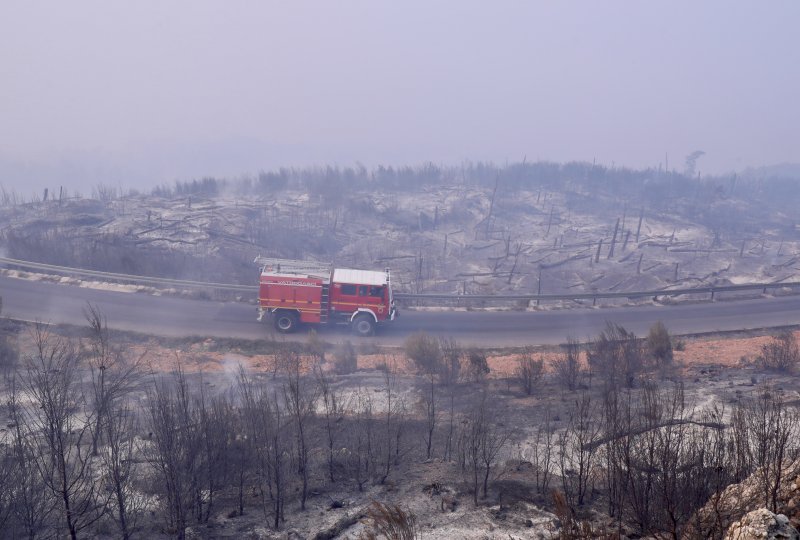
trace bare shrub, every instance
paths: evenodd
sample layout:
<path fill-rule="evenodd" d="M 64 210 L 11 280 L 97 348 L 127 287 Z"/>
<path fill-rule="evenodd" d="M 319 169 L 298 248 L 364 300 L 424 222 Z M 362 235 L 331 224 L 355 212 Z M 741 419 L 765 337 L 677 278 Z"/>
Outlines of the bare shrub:
<path fill-rule="evenodd" d="M 132 392 L 140 387 L 142 377 L 143 357 L 128 359 L 120 346 L 114 343 L 107 325 L 106 317 L 97 306 L 88 304 L 83 312 L 90 329 L 89 346 L 89 369 L 92 392 L 92 404 L 94 411 L 94 423 L 92 433 L 92 455 L 98 455 L 98 445 L 106 432 L 105 423 L 110 412 L 114 408 Z"/>
<path fill-rule="evenodd" d="M 672 364 L 673 360 L 673 348 L 671 338 L 667 329 L 661 321 L 657 321 L 649 330 L 646 342 L 649 352 L 657 367 L 666 367 Z"/>
<path fill-rule="evenodd" d="M 431 458 L 433 438 L 438 418 L 437 378 L 441 378 L 444 372 L 442 358 L 442 350 L 439 340 L 423 332 L 412 334 L 406 341 L 405 346 L 406 354 L 414 363 L 418 372 L 425 377 L 425 386 L 421 394 L 421 405 L 425 413 L 426 453 L 427 460 Z"/>
<path fill-rule="evenodd" d="M 5 448 L 0 448 L 0 527 L 4 527 L 8 521 L 13 508 L 13 502 L 11 488 L 13 469 L 15 464 L 13 460 L 13 453 Z"/>
<path fill-rule="evenodd" d="M 307 354 L 313 358 L 315 362 L 325 362 L 326 343 L 320 338 L 316 331 L 312 329 L 308 333 L 308 334 L 304 349 Z"/>
<path fill-rule="evenodd" d="M 618 535 L 604 533 L 595 528 L 592 523 L 588 521 L 576 519 L 575 512 L 573 508 L 567 503 L 565 495 L 555 489 L 552 494 L 555 514 L 558 518 L 561 525 L 558 536 L 559 540 L 584 540 L 609 539 L 618 538 Z"/>
<path fill-rule="evenodd" d="M 588 394 L 582 393 L 573 403 L 569 416 L 567 427 L 558 437 L 558 446 L 559 470 L 562 481 L 562 491 L 571 507 L 580 506 L 587 502 L 592 493 L 599 461 L 598 443 L 602 434 L 602 423 L 597 410 L 597 406 Z"/>
<path fill-rule="evenodd" d="M 527 395 L 532 395 L 542 378 L 544 371 L 544 363 L 542 359 L 535 359 L 531 353 L 527 351 L 519 358 L 515 374 L 518 381 Z"/>
<path fill-rule="evenodd" d="M 467 356 L 467 375 L 472 382 L 482 382 L 490 372 L 485 352 L 478 349 L 471 349 Z"/>
<path fill-rule="evenodd" d="M 19 357 L 19 352 L 16 347 L 12 344 L 9 338 L 10 337 L 5 331 L 0 334 L 0 372 L 2 372 L 4 380 L 8 382 L 9 376 L 13 373 L 17 366 Z M 2 298 L 0 295 L 0 314 L 2 314 L 3 303 L 2 302 Z"/>
<path fill-rule="evenodd" d="M 592 371 L 600 376 L 608 387 L 614 387 L 623 386 L 629 388 L 633 387 L 644 367 L 644 351 L 642 341 L 633 334 L 620 325 L 609 322 L 604 330 L 592 344 L 587 354 L 588 361 Z"/>
<path fill-rule="evenodd" d="M 789 331 L 786 331 L 774 336 L 771 342 L 763 345 L 757 361 L 763 368 L 785 373 L 791 372 L 795 370 L 800 362 L 800 349 L 793 332 Z"/>
<path fill-rule="evenodd" d="M 367 509 L 367 515 L 366 524 L 368 528 L 363 534 L 362 539 L 369 540 L 385 539 L 390 540 L 413 540 L 418 538 L 416 526 L 416 518 L 410 511 L 406 511 L 394 504 L 385 504 L 374 500 Z"/>
<path fill-rule="evenodd" d="M 256 484 L 254 491 L 258 491 L 265 519 L 271 515 L 273 528 L 277 530 L 285 519 L 285 502 L 288 489 L 289 467 L 291 444 L 289 437 L 284 436 L 284 432 L 289 426 L 290 419 L 284 403 L 278 398 L 278 389 L 270 389 L 265 385 L 258 384 L 240 367 L 238 389 L 242 402 L 240 414 L 244 430 L 247 454 L 254 458 L 253 477 Z"/>
<path fill-rule="evenodd" d="M 279 374 L 283 374 L 283 375 L 291 373 L 295 366 L 301 362 L 301 357 L 297 352 L 287 347 L 281 347 L 276 353 L 274 357 L 274 362 L 272 368 L 272 377 L 275 378 Z"/>
<path fill-rule="evenodd" d="M 353 373 L 357 370 L 358 364 L 358 357 L 354 347 L 348 339 L 334 351 L 334 369 L 337 374 L 348 374 Z"/>
<path fill-rule="evenodd" d="M 33 404 L 29 412 L 24 413 L 28 437 L 41 439 L 45 447 L 33 452 L 34 461 L 48 491 L 61 502 L 60 512 L 64 528 L 71 538 L 76 539 L 80 533 L 100 519 L 105 512 L 105 495 L 94 481 L 87 443 L 92 425 L 92 415 L 81 392 L 78 365 L 79 355 L 72 343 L 50 333 L 43 325 L 37 324 L 34 328 L 32 334 L 34 352 L 26 356 L 25 388 Z"/>
<path fill-rule="evenodd" d="M 343 399 L 342 392 L 334 387 L 331 378 L 323 371 L 319 365 L 315 365 L 314 370 L 318 387 L 318 393 L 323 406 L 321 413 L 327 446 L 328 476 L 331 482 L 335 482 L 335 448 L 343 427 L 341 421 L 347 411 Z"/>
<path fill-rule="evenodd" d="M 292 420 L 295 430 L 298 472 L 302 480 L 301 503 L 301 510 L 305 510 L 308 492 L 311 444 L 310 436 L 311 424 L 315 415 L 318 396 L 318 389 L 312 380 L 301 373 L 300 363 L 296 362 L 292 366 L 288 375 L 287 380 L 283 387 L 283 392 L 287 410 Z"/>
<path fill-rule="evenodd" d="M 418 372 L 425 374 L 431 374 L 439 372 L 442 353 L 438 339 L 423 332 L 420 332 L 410 335 L 406 340 L 404 345 L 406 354 L 413 362 Z"/>
<path fill-rule="evenodd" d="M 574 511 L 567 502 L 565 496 L 561 492 L 554 490 L 552 494 L 553 498 L 554 511 L 559 520 L 561 527 L 560 538 L 564 539 L 580 537 L 577 528 L 574 517 Z"/>
<path fill-rule="evenodd" d="M 188 385 L 184 374 L 178 365 L 174 383 L 165 379 L 155 381 L 148 391 L 147 407 L 148 425 L 151 435 L 152 444 L 146 447 L 146 457 L 164 487 L 162 492 L 167 527 L 181 540 L 185 538 L 197 497 L 197 478 L 201 470 L 200 455 L 200 447 L 202 443 L 202 435 L 199 423 L 195 421 Z"/>
<path fill-rule="evenodd" d="M 440 338 L 439 343 L 442 355 L 439 378 L 441 383 L 447 386 L 451 386 L 457 384 L 459 380 L 461 367 L 461 358 L 463 354 L 463 350 L 459 343 L 454 339 Z"/>
<path fill-rule="evenodd" d="M 787 473 L 786 467 L 797 448 L 797 436 L 800 431 L 800 418 L 796 407 L 791 406 L 783 395 L 773 387 L 761 387 L 755 398 L 742 401 L 739 405 L 739 413 L 744 421 L 749 451 L 752 456 L 757 481 L 763 497 L 762 503 L 773 511 L 777 511 L 779 496 L 779 490 L 783 477 Z"/>
<path fill-rule="evenodd" d="M 0 372 L 3 375 L 3 379 L 7 382 L 16 369 L 19 361 L 19 350 L 12 342 L 9 335 L 0 334 Z"/>
<path fill-rule="evenodd" d="M 22 464 L 15 453 L 12 445 L 5 444 L 6 437 L 3 437 L 4 443 L 0 444 L 0 531 L 5 531 L 5 533 L 0 533 L 0 537 L 10 536 L 7 537 L 13 537 L 13 526 L 9 532 L 9 525 L 13 524 L 15 502 L 15 489 Z M 14 406 L 13 401 L 9 401 L 9 408 Z M 16 401 L 16 396 L 12 396 L 12 400 Z"/>
<path fill-rule="evenodd" d="M 407 411 L 405 399 L 399 390 L 396 367 L 393 362 L 384 360 L 383 378 L 385 397 L 385 409 L 380 428 L 376 433 L 376 441 L 383 457 L 382 470 L 379 481 L 382 484 L 386 482 L 393 466 L 398 466 L 401 462 L 401 456 L 404 452 L 404 436 L 406 427 L 406 415 Z"/>
<path fill-rule="evenodd" d="M 496 466 L 499 455 L 510 437 L 510 432 L 500 419 L 493 405 L 493 396 L 484 389 L 481 393 L 479 399 L 468 412 L 462 423 L 462 432 L 459 437 L 460 449 L 462 456 L 462 471 L 468 474 L 468 479 L 473 495 L 473 502 L 477 507 L 480 488 L 482 483 L 483 498 L 487 496 L 489 483 Z"/>
<path fill-rule="evenodd" d="M 453 339 L 446 339 L 442 338 L 440 341 L 440 346 L 443 356 L 440 377 L 440 381 L 445 387 L 446 396 L 448 401 L 447 430 L 445 436 L 443 457 L 446 461 L 452 459 L 453 447 L 453 440 L 455 433 L 456 421 L 455 400 L 459 381 L 461 374 L 461 361 L 464 351 L 460 344 Z"/>
<path fill-rule="evenodd" d="M 345 454 L 345 466 L 355 480 L 358 487 L 359 492 L 363 492 L 366 483 L 374 473 L 376 468 L 376 436 L 377 420 L 373 412 L 373 402 L 370 393 L 359 387 L 352 401 L 353 429 L 345 430 L 346 445 L 348 450 Z"/>
<path fill-rule="evenodd" d="M 121 537 L 127 540 L 136 528 L 136 520 L 142 509 L 142 499 L 135 496 L 133 485 L 136 469 L 134 434 L 139 426 L 135 410 L 127 404 L 129 394 L 141 386 L 143 358 L 128 359 L 122 348 L 114 342 L 107 326 L 106 318 L 97 306 L 87 304 L 84 313 L 90 328 L 88 361 L 94 419 L 91 433 L 92 455 L 97 457 L 99 444 L 104 443 L 107 451 L 102 453 L 101 460 L 104 466 L 106 484 L 105 489 L 113 494 L 109 512 L 116 524 Z"/>
<path fill-rule="evenodd" d="M 217 396 L 209 399 L 202 390 L 193 392 L 179 364 L 171 380 L 162 378 L 153 382 L 148 391 L 147 402 L 147 426 L 150 430 L 152 443 L 143 447 L 146 457 L 159 481 L 161 499 L 166 515 L 168 528 L 180 539 L 186 538 L 186 530 L 192 521 L 199 523 L 207 523 L 213 513 L 217 495 L 228 478 L 230 455 L 228 451 L 235 420 L 232 409 L 224 396 Z"/>
<path fill-rule="evenodd" d="M 436 380 L 433 374 L 426 374 L 425 383 L 421 393 L 421 407 L 424 411 L 425 421 L 426 458 L 431 459 L 434 434 L 439 416 L 438 406 L 439 398 L 437 391 L 437 387 Z"/>
<path fill-rule="evenodd" d="M 119 197 L 119 189 L 115 186 L 99 183 L 92 187 L 92 198 L 105 202 L 111 202 Z"/>
<path fill-rule="evenodd" d="M 582 370 L 580 360 L 580 345 L 578 341 L 570 337 L 567 342 L 563 347 L 563 352 L 553 363 L 556 381 L 564 388 L 568 390 L 573 391 L 577 389 L 582 375 Z"/>
<path fill-rule="evenodd" d="M 142 497 L 136 497 L 134 482 L 137 478 L 136 444 L 134 435 L 138 429 L 138 418 L 134 410 L 127 404 L 114 403 L 106 412 L 107 418 L 104 423 L 106 435 L 107 451 L 102 453 L 101 458 L 104 468 L 105 489 L 113 494 L 112 500 L 109 506 L 109 513 L 116 524 L 121 538 L 128 540 L 136 529 L 137 520 L 144 508 Z"/>
<path fill-rule="evenodd" d="M 36 465 L 36 458 L 42 451 L 36 440 L 31 436 L 25 425 L 24 407 L 19 403 L 16 386 L 12 383 L 11 394 L 8 401 L 9 416 L 12 426 L 10 448 L 14 459 L 5 459 L 4 469 L 10 476 L 6 496 L 11 504 L 10 526 L 5 527 L 9 538 L 22 537 L 32 538 L 47 537 L 50 527 L 55 526 L 55 514 L 58 508 L 58 501 L 48 488 Z"/>

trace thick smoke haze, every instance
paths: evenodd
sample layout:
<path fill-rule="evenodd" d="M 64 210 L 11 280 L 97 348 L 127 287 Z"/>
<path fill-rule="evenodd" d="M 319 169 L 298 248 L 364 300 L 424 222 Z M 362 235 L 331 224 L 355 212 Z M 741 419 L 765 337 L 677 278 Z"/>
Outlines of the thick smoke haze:
<path fill-rule="evenodd" d="M 205 175 L 234 176 L 284 166 L 327 164 L 414 164 L 428 161 L 451 164 L 467 160 L 585 160 L 636 167 L 657 166 L 669 156 L 670 167 L 682 170 L 685 156 L 698 149 L 707 152 L 698 162 L 699 172 L 717 173 L 799 160 L 796 130 L 800 120 L 800 48 L 795 37 L 800 5 L 795 1 L 753 2 L 545 2 L 124 2 L 120 1 L 30 2 L 8 0 L 0 5 L 0 185 L 22 191 L 60 184 L 86 192 L 99 182 L 140 188 Z"/>

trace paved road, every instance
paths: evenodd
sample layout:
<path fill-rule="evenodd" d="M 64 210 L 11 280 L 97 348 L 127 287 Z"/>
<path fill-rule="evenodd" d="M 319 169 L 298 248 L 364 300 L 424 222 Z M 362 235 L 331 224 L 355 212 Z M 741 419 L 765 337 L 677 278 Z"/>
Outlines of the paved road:
<path fill-rule="evenodd" d="M 618 323 L 639 335 L 644 335 L 651 324 L 661 319 L 673 333 L 680 334 L 758 328 L 800 324 L 800 296 L 783 297 L 664 306 L 647 306 L 620 308 L 579 309 L 535 312 L 403 312 L 398 320 L 381 330 L 377 337 L 368 339 L 390 345 L 398 345 L 411 333 L 421 330 L 437 335 L 450 336 L 465 344 L 490 345 L 562 344 L 569 335 L 582 340 L 598 333 L 608 320 Z M 83 311 L 87 301 L 99 306 L 113 328 L 170 337 L 201 336 L 259 339 L 270 334 L 270 326 L 256 322 L 255 307 L 242 304 L 199 301 L 134 293 L 123 293 L 0 277 L 0 295 L 3 301 L 3 315 L 23 320 L 84 325 Z M 329 340 L 351 339 L 345 328 L 324 330 L 323 335 Z"/>

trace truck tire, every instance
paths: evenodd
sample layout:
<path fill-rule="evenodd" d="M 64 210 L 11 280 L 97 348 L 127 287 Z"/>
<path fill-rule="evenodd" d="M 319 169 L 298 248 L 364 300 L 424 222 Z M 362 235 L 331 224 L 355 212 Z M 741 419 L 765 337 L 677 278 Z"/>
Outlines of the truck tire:
<path fill-rule="evenodd" d="M 360 337 L 367 337 L 374 334 L 375 326 L 375 322 L 372 316 L 365 313 L 363 313 L 355 316 L 352 322 L 352 329 L 354 334 Z"/>
<path fill-rule="evenodd" d="M 297 314 L 295 312 L 286 310 L 281 310 L 274 313 L 274 325 L 277 331 L 281 333 L 291 333 L 295 331 L 299 323 Z"/>

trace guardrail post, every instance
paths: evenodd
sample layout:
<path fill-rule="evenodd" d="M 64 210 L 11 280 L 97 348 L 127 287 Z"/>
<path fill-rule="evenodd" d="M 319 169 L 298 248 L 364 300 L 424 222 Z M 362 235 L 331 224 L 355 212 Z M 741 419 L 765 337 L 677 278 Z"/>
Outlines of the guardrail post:
<path fill-rule="evenodd" d="M 537 297 L 536 304 L 537 308 L 540 304 L 540 300 L 539 297 L 541 294 L 541 285 L 542 275 L 541 277 L 542 272 L 541 265 L 540 265 L 538 270 L 537 287 Z"/>
<path fill-rule="evenodd" d="M 711 291 L 711 300 L 714 301 L 715 297 L 715 289 L 712 288 Z"/>

